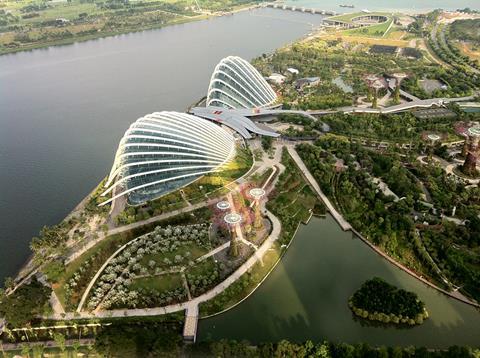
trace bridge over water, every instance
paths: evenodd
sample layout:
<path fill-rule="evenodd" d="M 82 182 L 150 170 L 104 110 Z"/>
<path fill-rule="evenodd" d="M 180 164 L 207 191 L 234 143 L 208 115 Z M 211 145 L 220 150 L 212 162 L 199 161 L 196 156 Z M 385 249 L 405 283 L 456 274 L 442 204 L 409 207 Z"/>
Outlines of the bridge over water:
<path fill-rule="evenodd" d="M 291 11 L 295 11 L 307 13 L 324 15 L 333 16 L 339 14 L 333 11 L 324 10 L 312 8 L 300 7 L 292 5 L 281 4 L 277 3 L 269 3 L 263 6 L 278 9 Z"/>

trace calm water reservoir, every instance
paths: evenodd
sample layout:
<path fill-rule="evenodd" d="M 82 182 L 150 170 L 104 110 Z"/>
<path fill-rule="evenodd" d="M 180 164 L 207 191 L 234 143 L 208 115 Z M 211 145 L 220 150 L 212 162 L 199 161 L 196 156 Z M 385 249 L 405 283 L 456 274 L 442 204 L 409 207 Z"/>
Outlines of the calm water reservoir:
<path fill-rule="evenodd" d="M 275 341 L 286 339 L 297 341 L 328 339 L 334 341 L 354 343 L 365 342 L 376 345 L 415 345 L 433 347 L 447 347 L 451 345 L 480 345 L 480 314 L 477 310 L 433 290 L 387 262 L 349 232 L 343 232 L 331 216 L 324 219 L 313 218 L 307 226 L 302 226 L 283 259 L 260 287 L 244 302 L 223 314 L 199 321 L 199 340 L 225 338 L 240 340 L 246 339 L 252 342 Z M 389 282 L 405 289 L 416 292 L 425 303 L 431 317 L 422 325 L 411 328 L 375 327 L 368 323 L 354 319 L 346 301 L 364 281 L 375 276 L 381 277 Z"/>
<path fill-rule="evenodd" d="M 209 77 L 216 63 L 224 56 L 235 54 L 248 59 L 273 50 L 304 35 L 321 21 L 321 16 L 269 9 L 262 9 L 204 21 L 69 45 L 4 56 L 0 57 L 0 278 L 14 274 L 29 255 L 28 243 L 43 225 L 57 223 L 108 173 L 119 139 L 130 124 L 144 114 L 162 110 L 183 110 L 206 93 Z M 436 293 L 385 262 L 359 241 L 342 232 L 331 219 L 315 219 L 307 226 L 303 226 L 282 262 L 255 294 L 239 306 L 226 314 L 200 322 L 200 339 L 223 337 L 260 341 L 287 338 L 298 340 L 326 338 L 351 342 L 364 341 L 381 344 L 423 344 L 431 346 L 480 343 L 480 315 L 473 309 Z M 423 326 L 402 330 L 365 327 L 353 320 L 345 301 L 364 280 L 375 275 L 383 277 L 394 283 L 418 293 L 425 301 L 432 316 Z"/>
<path fill-rule="evenodd" d="M 58 223 L 109 172 L 119 140 L 130 124 L 143 115 L 156 111 L 167 110 L 183 111 L 191 104 L 206 94 L 211 73 L 220 59 L 231 54 L 250 59 L 294 41 L 310 31 L 313 25 L 321 22 L 322 16 L 270 9 L 260 9 L 193 23 L 167 27 L 163 29 L 129 34 L 70 45 L 0 56 L 0 283 L 5 276 L 14 275 L 29 255 L 28 243 L 42 226 Z"/>

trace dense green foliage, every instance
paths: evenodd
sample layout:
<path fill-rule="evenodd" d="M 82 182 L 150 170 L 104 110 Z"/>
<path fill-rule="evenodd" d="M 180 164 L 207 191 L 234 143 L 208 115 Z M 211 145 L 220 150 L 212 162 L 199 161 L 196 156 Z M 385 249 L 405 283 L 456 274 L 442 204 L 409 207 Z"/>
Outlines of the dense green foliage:
<path fill-rule="evenodd" d="M 270 150 L 272 147 L 272 137 L 268 136 L 262 136 L 261 143 L 263 150 L 266 151 Z"/>
<path fill-rule="evenodd" d="M 375 140 L 388 141 L 396 143 L 410 143 L 417 145 L 424 143 L 421 134 L 426 131 L 432 131 L 454 139 L 461 139 L 454 133 L 453 123 L 459 119 L 453 118 L 427 118 L 423 119 L 417 118 L 410 112 L 386 115 L 382 114 L 358 114 L 354 115 L 348 114 L 338 113 L 322 116 L 322 120 L 329 125 L 332 132 L 347 136 L 358 137 Z"/>
<path fill-rule="evenodd" d="M 445 69 L 424 59 L 413 59 L 393 54 L 370 54 L 366 45 L 355 46 L 335 40 L 328 41 L 320 39 L 316 39 L 305 42 L 298 43 L 277 51 L 271 56 L 263 56 L 257 59 L 253 63 L 265 76 L 274 73 L 282 73 L 287 74 L 286 82 L 279 88 L 284 109 L 293 108 L 319 110 L 353 105 L 356 100 L 367 95 L 367 85 L 364 78 L 370 74 L 383 75 L 398 72 L 405 72 L 409 73 L 409 78 L 402 82 L 402 88 L 421 99 L 429 97 L 418 81 L 424 79 L 434 79 L 446 84 L 446 88 L 438 88 L 432 95 L 436 97 L 453 97 L 470 95 L 480 84 L 479 79 L 460 70 L 450 69 Z M 319 83 L 305 86 L 299 86 L 297 80 L 305 77 L 319 77 Z M 352 88 L 353 93 L 344 90 L 332 82 L 339 79 Z M 299 70 L 299 75 L 291 75 L 286 72 L 290 66 Z M 378 97 L 383 96 L 386 92 L 382 89 Z"/>
<path fill-rule="evenodd" d="M 413 222 L 408 215 L 413 205 L 413 199 L 419 196 L 419 189 L 415 181 L 405 168 L 399 165 L 399 160 L 384 156 L 365 149 L 358 145 L 336 140 L 323 139 L 316 142 L 320 146 L 298 145 L 297 150 L 327 196 L 334 198 L 345 217 L 357 230 L 361 231 L 375 243 L 385 247 L 390 253 L 396 253 L 398 242 L 408 238 L 413 227 Z M 392 198 L 377 190 L 372 181 L 371 175 L 382 178 L 398 196 L 405 197 L 408 199 L 395 202 Z M 344 171 L 336 172 L 332 169 L 337 157 L 341 158 L 348 168 Z M 355 158 L 360 166 L 367 170 L 356 170 Z M 351 156 L 354 152 L 356 157 Z"/>
<path fill-rule="evenodd" d="M 95 351 L 108 357 L 136 357 L 159 356 L 168 356 L 175 357 L 179 354 L 182 340 L 181 331 L 181 324 L 176 322 L 164 323 L 153 323 L 147 324 L 143 323 L 115 323 L 105 328 L 97 335 L 95 342 Z"/>
<path fill-rule="evenodd" d="M 463 73 L 469 75 L 478 88 L 480 82 L 480 78 L 477 71 L 480 69 L 480 64 L 476 61 L 461 53 L 459 49 L 455 45 L 453 39 L 450 38 L 450 25 L 440 24 L 436 24 L 432 29 L 428 43 L 429 46 L 441 60 L 450 65 L 459 75 Z M 454 33 L 454 37 L 458 35 L 458 33 Z M 459 27 L 457 23 L 457 32 Z M 464 20 L 456 20 L 460 22 Z M 476 31 L 473 27 L 472 31 Z"/>
<path fill-rule="evenodd" d="M 366 238 L 397 260 L 412 269 L 436 281 L 438 285 L 445 285 L 445 281 L 451 282 L 445 287 L 460 286 L 463 293 L 478 299 L 480 295 L 477 282 L 480 276 L 480 221 L 478 217 L 480 206 L 480 190 L 475 187 L 466 188 L 464 184 L 460 183 L 438 166 L 420 164 L 416 159 L 398 155 L 394 148 L 383 153 L 331 136 L 326 136 L 316 142 L 314 146 L 304 144 L 297 146 L 297 150 L 324 192 L 352 226 Z M 373 183 L 373 177 L 380 178 L 398 198 L 387 195 Z M 456 206 L 456 220 L 466 219 L 464 226 L 442 219 L 441 215 L 451 215 Z M 342 160 L 345 167 L 341 170 L 336 170 L 336 162 Z"/>
<path fill-rule="evenodd" d="M 48 348 L 42 345 L 35 346 L 25 343 L 22 347 L 22 356 L 27 356 L 30 351 L 36 358 L 35 352 L 41 352 L 66 356 L 77 356 L 78 352 L 94 356 L 131 358 L 142 357 L 226 357 L 248 357 L 255 358 L 288 357 L 305 358 L 309 357 L 332 358 L 358 358 L 362 357 L 381 358 L 473 358 L 478 356 L 480 350 L 467 347 L 453 346 L 444 350 L 437 350 L 420 347 L 376 347 L 363 343 L 357 344 L 335 343 L 326 341 L 315 343 L 311 341 L 301 342 L 291 342 L 284 340 L 277 342 L 267 342 L 254 345 L 247 341 L 224 340 L 214 341 L 204 341 L 193 344 L 185 344 L 181 338 L 183 315 L 177 313 L 156 317 L 106 319 L 107 325 L 100 327 L 94 325 L 90 326 L 85 325 L 86 321 L 79 321 L 69 329 L 46 330 L 41 338 L 46 340 L 56 337 L 58 341 L 66 342 L 65 347 L 55 348 Z M 96 338 L 95 344 L 81 347 L 78 338 L 92 337 L 94 334 Z M 12 357 L 16 354 L 21 354 L 19 350 L 5 352 L 7 357 Z M 30 331 L 30 339 L 35 340 L 35 335 Z M 41 325 L 49 325 L 54 322 L 42 322 Z M 65 348 L 65 353 L 59 352 Z"/>
<path fill-rule="evenodd" d="M 349 305 L 355 314 L 362 316 L 369 319 L 383 321 L 381 322 L 407 323 L 411 324 L 415 323 L 419 324 L 423 322 L 423 318 L 427 316 L 424 303 L 420 301 L 415 293 L 399 289 L 380 278 L 376 277 L 365 282 L 352 296 L 349 301 Z"/>
<path fill-rule="evenodd" d="M 480 297 L 480 235 L 480 218 L 477 216 L 471 216 L 464 226 L 455 224 L 450 222 L 444 222 L 442 226 L 442 230 L 422 230 L 422 242 L 430 255 L 438 263 L 444 274 L 455 282 L 463 285 L 462 289 L 470 294 L 477 299 Z"/>
<path fill-rule="evenodd" d="M 95 350 L 110 357 L 175 357 L 179 355 L 186 357 L 247 357 L 254 358 L 291 357 L 304 358 L 308 357 L 331 358 L 352 358 L 357 357 L 386 358 L 390 357 L 401 358 L 413 358 L 417 357 L 428 358 L 473 358 L 478 352 L 466 347 L 452 347 L 447 350 L 429 350 L 425 348 L 373 347 L 365 343 L 353 345 L 342 343 L 333 343 L 327 342 L 315 343 L 308 341 L 301 343 L 295 343 L 284 340 L 274 343 L 264 343 L 253 345 L 246 341 L 223 340 L 184 345 L 181 344 L 177 326 L 171 325 L 167 328 L 155 325 L 153 329 L 147 329 L 142 325 L 114 325 L 105 328 L 95 343 Z"/>
<path fill-rule="evenodd" d="M 431 197 L 433 204 L 445 214 L 449 216 L 456 207 L 455 215 L 461 219 L 467 219 L 471 222 L 477 216 L 480 211 L 480 188 L 476 187 L 467 188 L 463 183 L 458 181 L 456 178 L 446 174 L 444 170 L 439 166 L 425 166 L 415 165 L 410 169 L 413 174 L 423 182 Z M 474 238 L 472 243 L 480 245 L 480 241 Z"/>
<path fill-rule="evenodd" d="M 10 326 L 21 327 L 29 323 L 38 315 L 43 313 L 47 308 L 51 290 L 39 282 L 33 277 L 30 284 L 23 285 L 10 295 L 7 295 L 3 293 L 0 294 L 0 317 L 4 317 Z"/>
<path fill-rule="evenodd" d="M 267 208 L 280 220 L 282 227 L 280 238 L 281 244 L 288 244 L 300 223 L 308 220 L 315 205 L 318 201 L 317 197 L 302 176 L 300 171 L 286 149 L 283 147 L 282 158 L 282 163 L 285 167 L 285 169 L 279 178 L 276 188 L 271 195 L 270 199 L 267 203 Z"/>

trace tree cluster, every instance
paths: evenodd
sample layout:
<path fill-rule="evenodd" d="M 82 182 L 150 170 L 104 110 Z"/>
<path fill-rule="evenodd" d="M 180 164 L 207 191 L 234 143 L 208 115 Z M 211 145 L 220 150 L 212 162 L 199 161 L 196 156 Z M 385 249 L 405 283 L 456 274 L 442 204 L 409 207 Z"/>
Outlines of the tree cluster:
<path fill-rule="evenodd" d="M 421 324 L 428 315 L 423 302 L 419 300 L 416 294 L 402 289 L 399 289 L 380 278 L 376 277 L 366 281 L 352 296 L 349 300 L 349 306 L 356 315 L 367 319 L 380 321 L 386 323 L 404 323 L 412 325 L 417 324 Z"/>

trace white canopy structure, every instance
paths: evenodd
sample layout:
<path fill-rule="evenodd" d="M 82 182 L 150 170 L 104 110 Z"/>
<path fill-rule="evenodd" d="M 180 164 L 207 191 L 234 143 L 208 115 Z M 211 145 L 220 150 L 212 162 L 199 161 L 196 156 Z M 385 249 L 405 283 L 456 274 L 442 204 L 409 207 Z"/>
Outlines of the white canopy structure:
<path fill-rule="evenodd" d="M 237 56 L 228 56 L 220 61 L 220 63 L 216 66 L 211 78 L 207 98 L 207 107 L 222 107 L 230 109 L 243 108 L 258 108 L 270 106 L 277 100 L 277 95 L 260 73 L 247 61 Z"/>
<path fill-rule="evenodd" d="M 135 121 L 125 133 L 119 144 L 113 165 L 107 181 L 104 196 L 111 193 L 112 197 L 101 205 L 106 204 L 122 196 L 127 195 L 129 204 L 137 205 L 159 197 L 188 184 L 205 174 L 219 170 L 226 163 L 234 157 L 235 151 L 235 141 L 233 135 L 214 123 L 195 116 L 183 113 L 163 111 L 150 114 Z"/>

